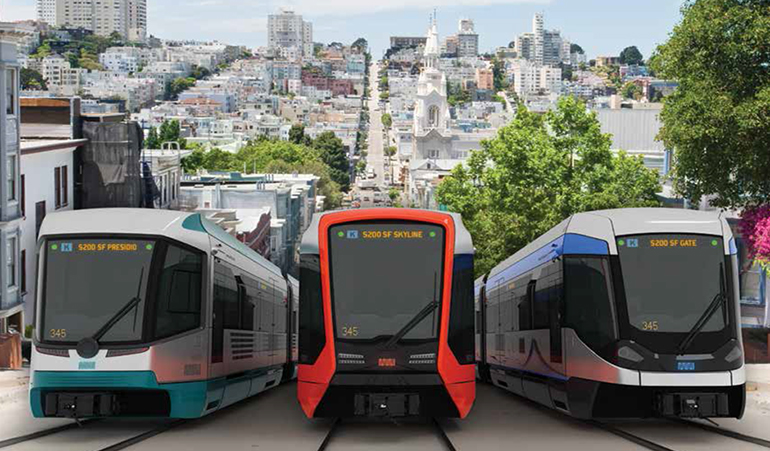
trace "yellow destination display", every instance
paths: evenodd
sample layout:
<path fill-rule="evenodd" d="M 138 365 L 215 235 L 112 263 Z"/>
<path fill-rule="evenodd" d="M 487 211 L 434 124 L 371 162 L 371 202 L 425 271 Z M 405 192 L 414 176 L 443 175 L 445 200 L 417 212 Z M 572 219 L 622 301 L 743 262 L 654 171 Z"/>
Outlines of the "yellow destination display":
<path fill-rule="evenodd" d="M 697 247 L 697 239 L 650 239 L 650 247 Z"/>
<path fill-rule="evenodd" d="M 379 230 L 375 231 L 362 231 L 362 237 L 365 239 L 420 239 L 424 238 L 424 232 L 421 230 L 403 231 L 395 230 Z"/>
<path fill-rule="evenodd" d="M 86 252 L 134 252 L 139 250 L 137 243 L 77 243 L 77 251 Z"/>

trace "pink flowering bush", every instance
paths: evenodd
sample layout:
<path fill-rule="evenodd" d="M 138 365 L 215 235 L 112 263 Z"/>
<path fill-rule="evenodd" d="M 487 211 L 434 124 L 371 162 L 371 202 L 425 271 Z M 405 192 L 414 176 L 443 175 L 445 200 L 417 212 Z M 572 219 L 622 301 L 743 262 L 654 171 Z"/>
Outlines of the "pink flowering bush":
<path fill-rule="evenodd" d="M 770 204 L 766 204 L 758 207 L 747 208 L 741 215 L 740 231 L 748 246 L 749 258 L 753 259 L 766 269 L 770 269 Z"/>

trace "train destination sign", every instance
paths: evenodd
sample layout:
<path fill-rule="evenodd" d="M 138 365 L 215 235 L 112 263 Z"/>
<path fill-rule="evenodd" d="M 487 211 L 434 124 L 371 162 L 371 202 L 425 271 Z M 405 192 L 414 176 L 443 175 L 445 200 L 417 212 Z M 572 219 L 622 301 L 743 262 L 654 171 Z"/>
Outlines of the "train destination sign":
<path fill-rule="evenodd" d="M 345 231 L 340 230 L 336 234 L 337 238 L 372 240 L 416 240 L 434 238 L 438 237 L 436 230 L 429 230 L 414 229 L 410 230 L 406 229 L 387 229 L 365 230 L 349 229 Z"/>
<path fill-rule="evenodd" d="M 644 237 L 631 237 L 621 238 L 617 240 L 617 246 L 630 249 L 643 247 L 652 248 L 697 248 L 702 246 L 715 247 L 719 246 L 720 240 L 710 237 L 676 236 L 652 235 Z"/>
<path fill-rule="evenodd" d="M 109 241 L 87 240 L 89 241 L 71 242 L 67 241 L 55 242 L 50 245 L 50 250 L 66 253 L 73 252 L 104 252 L 108 253 L 115 252 L 127 252 L 152 251 L 155 246 L 151 243 L 125 242 L 117 241 Z"/>

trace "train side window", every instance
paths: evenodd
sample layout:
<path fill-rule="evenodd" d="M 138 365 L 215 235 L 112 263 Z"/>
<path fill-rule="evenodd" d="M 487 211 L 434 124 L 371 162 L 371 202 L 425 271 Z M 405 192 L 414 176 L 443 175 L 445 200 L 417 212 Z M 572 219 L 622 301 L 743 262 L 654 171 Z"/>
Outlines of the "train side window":
<path fill-rule="evenodd" d="M 563 280 L 560 261 L 553 261 L 542 268 L 540 276 L 537 283 L 533 305 L 533 309 L 534 329 L 547 329 L 550 325 L 550 305 L 559 305 L 562 294 Z"/>
<path fill-rule="evenodd" d="M 584 342 L 595 351 L 599 352 L 605 347 L 613 343 L 616 339 L 611 303 L 610 275 L 609 262 L 606 257 L 566 257 L 565 262 L 565 318 L 564 325 L 573 329 Z"/>
<path fill-rule="evenodd" d="M 255 308 L 254 304 L 249 296 L 246 281 L 249 277 L 241 276 L 236 276 L 238 292 L 238 300 L 240 304 L 241 321 L 240 322 L 240 329 L 243 330 L 254 331 L 254 324 Z"/>
<path fill-rule="evenodd" d="M 154 337 L 158 339 L 168 337 L 200 327 L 201 317 L 202 267 L 202 259 L 201 254 L 192 252 L 173 245 L 167 245 L 164 262 L 161 271 L 157 290 Z"/>
<path fill-rule="evenodd" d="M 214 296 L 215 310 L 217 310 L 216 304 L 220 305 L 219 310 L 223 316 L 222 321 L 222 327 L 225 329 L 240 329 L 240 315 L 239 288 L 232 270 L 228 267 L 221 263 L 216 263 L 215 267 L 214 288 Z"/>
<path fill-rule="evenodd" d="M 314 364 L 326 344 L 326 336 L 324 326 L 324 316 L 320 264 L 320 257 L 314 254 L 310 255 L 301 255 L 300 262 L 299 340 L 299 364 Z"/>
<path fill-rule="evenodd" d="M 452 284 L 452 293 L 448 337 L 449 346 L 460 364 L 469 364 L 474 362 L 474 331 L 473 327 L 474 311 L 473 255 L 459 255 L 454 258 Z"/>
<path fill-rule="evenodd" d="M 527 286 L 527 290 L 523 297 L 519 301 L 518 308 L 519 326 L 519 330 L 524 331 L 532 329 L 532 305 L 537 283 L 537 280 L 530 280 Z"/>

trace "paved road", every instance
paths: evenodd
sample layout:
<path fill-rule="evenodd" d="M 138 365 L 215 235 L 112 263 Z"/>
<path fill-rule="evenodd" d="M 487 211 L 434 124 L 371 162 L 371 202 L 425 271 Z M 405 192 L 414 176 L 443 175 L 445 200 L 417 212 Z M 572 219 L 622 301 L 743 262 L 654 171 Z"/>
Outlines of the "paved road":
<path fill-rule="evenodd" d="M 370 76 L 371 96 L 368 102 L 368 106 L 370 114 L 370 126 L 368 134 L 368 155 L 367 159 L 368 167 L 375 169 L 376 177 L 374 180 L 378 186 L 384 186 L 384 164 L 383 141 L 382 137 L 383 127 L 381 120 L 383 111 L 379 109 L 379 79 L 378 75 L 379 69 L 379 62 L 373 61 L 370 67 Z"/>

